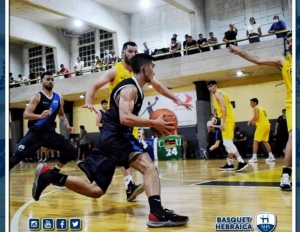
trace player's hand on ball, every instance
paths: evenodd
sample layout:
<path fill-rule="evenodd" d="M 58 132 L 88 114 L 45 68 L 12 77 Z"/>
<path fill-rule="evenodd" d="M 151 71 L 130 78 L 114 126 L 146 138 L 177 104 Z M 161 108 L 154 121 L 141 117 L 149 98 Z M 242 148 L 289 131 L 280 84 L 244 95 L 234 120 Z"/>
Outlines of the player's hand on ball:
<path fill-rule="evenodd" d="M 155 121 L 153 127 L 159 131 L 160 131 L 163 136 L 171 135 L 172 134 L 171 132 L 175 130 L 175 120 L 174 122 L 170 121 L 169 122 L 164 120 L 165 114 L 161 114 Z"/>

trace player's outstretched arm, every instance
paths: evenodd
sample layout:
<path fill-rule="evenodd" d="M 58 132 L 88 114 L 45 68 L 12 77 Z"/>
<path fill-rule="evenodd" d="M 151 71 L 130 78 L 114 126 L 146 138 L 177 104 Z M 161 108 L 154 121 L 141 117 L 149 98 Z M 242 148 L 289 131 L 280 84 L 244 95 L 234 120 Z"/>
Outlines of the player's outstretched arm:
<path fill-rule="evenodd" d="M 172 100 L 178 104 L 179 105 L 184 106 L 187 110 L 191 110 L 192 106 L 191 104 L 185 103 L 183 102 L 177 97 L 165 86 L 160 83 L 154 78 L 153 78 L 151 82 L 151 84 L 155 90 L 164 96 Z"/>
<path fill-rule="evenodd" d="M 97 79 L 95 83 L 87 90 L 86 94 L 85 103 L 82 107 L 83 108 L 85 108 L 90 109 L 91 113 L 93 111 L 98 114 L 98 111 L 96 110 L 92 104 L 96 91 L 114 79 L 116 75 L 116 71 L 115 68 L 112 68 L 107 71 L 101 76 Z"/>
<path fill-rule="evenodd" d="M 241 49 L 236 46 L 232 45 L 230 45 L 229 50 L 230 52 L 235 54 L 249 61 L 259 65 L 266 65 L 271 66 L 282 67 L 284 62 L 284 56 L 265 57 L 256 56 L 241 50 Z"/>

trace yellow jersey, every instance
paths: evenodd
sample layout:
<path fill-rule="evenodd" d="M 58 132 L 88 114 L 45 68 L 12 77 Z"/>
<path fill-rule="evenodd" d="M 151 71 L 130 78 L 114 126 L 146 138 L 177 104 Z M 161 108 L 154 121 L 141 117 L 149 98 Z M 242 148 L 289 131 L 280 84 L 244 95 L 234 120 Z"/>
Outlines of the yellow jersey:
<path fill-rule="evenodd" d="M 121 61 L 122 62 L 118 62 L 114 67 L 116 70 L 116 75 L 113 81 L 111 81 L 108 83 L 109 93 L 111 93 L 115 86 L 122 81 L 128 78 L 132 78 L 133 76 L 133 72 L 129 72 L 129 71 L 125 69 L 123 62 Z"/>
<path fill-rule="evenodd" d="M 228 95 L 222 90 L 218 88 L 216 92 L 221 93 L 223 96 L 224 101 L 226 108 L 226 119 L 225 123 L 228 122 L 235 122 L 235 120 L 234 111 Z M 216 106 L 218 117 L 222 119 L 223 112 L 222 111 L 222 106 L 220 102 L 219 103 L 215 96 L 214 95 L 214 105 Z"/>
<path fill-rule="evenodd" d="M 285 60 L 283 65 L 282 72 L 283 77 L 286 87 L 286 108 L 292 107 L 292 56 L 291 54 L 287 56 L 286 55 Z"/>
<path fill-rule="evenodd" d="M 256 108 L 258 111 L 258 118 L 256 122 L 255 120 L 255 125 L 258 126 L 269 126 L 270 124 L 267 114 L 265 110 L 262 106 L 258 105 L 257 105 L 253 108 Z"/>
<path fill-rule="evenodd" d="M 113 80 L 108 83 L 109 93 L 111 93 L 113 89 L 114 89 L 117 84 L 126 79 L 134 77 L 133 76 L 133 72 L 129 72 L 129 71 L 125 69 L 123 62 L 121 61 L 122 62 L 118 62 L 114 67 L 116 70 L 116 75 Z M 133 129 L 133 134 L 135 138 L 138 138 L 139 134 L 138 129 L 139 128 L 135 127 Z M 108 109 L 110 106 L 110 98 L 108 101 Z"/>

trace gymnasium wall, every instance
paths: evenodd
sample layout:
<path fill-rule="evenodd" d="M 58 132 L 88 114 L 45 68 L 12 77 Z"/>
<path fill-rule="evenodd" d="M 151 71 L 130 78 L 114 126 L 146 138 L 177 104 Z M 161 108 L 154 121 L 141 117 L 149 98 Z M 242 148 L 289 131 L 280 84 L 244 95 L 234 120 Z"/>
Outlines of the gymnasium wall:
<path fill-rule="evenodd" d="M 25 74 L 24 70 L 25 68 L 23 64 L 23 56 L 22 52 L 23 50 L 23 46 L 21 45 L 15 44 L 11 44 L 9 48 L 10 57 L 9 72 L 12 72 L 14 78 L 17 78 L 19 74 L 25 75 L 23 74 Z"/>
<path fill-rule="evenodd" d="M 149 47 L 152 49 L 169 47 L 170 40 L 174 33 L 178 35 L 177 39 L 182 42 L 184 41 L 184 34 L 190 34 L 197 41 L 200 32 L 208 39 L 211 30 L 221 43 L 225 32 L 229 29 L 228 24 L 233 22 L 238 29 L 237 39 L 246 38 L 246 28 L 249 24 L 249 18 L 253 16 L 256 20 L 257 24 L 261 25 L 263 35 L 267 33 L 273 21 L 273 16 L 277 15 L 286 22 L 287 28 L 291 28 L 292 24 L 291 20 L 292 16 L 291 0 L 217 0 L 213 1 L 205 0 L 180 0 L 178 4 L 186 5 L 195 12 L 190 14 L 171 5 L 167 5 L 158 7 L 153 10 L 141 13 L 136 13 L 131 15 L 131 24 L 130 29 L 132 38 L 137 44 L 140 49 L 143 49 L 143 42 L 147 42 Z M 274 39 L 276 35 L 262 38 L 261 41 Z M 247 41 L 239 42 L 240 45 L 250 43 Z"/>
<path fill-rule="evenodd" d="M 219 87 L 223 89 L 230 97 L 231 101 L 235 101 L 236 108 L 234 109 L 237 122 L 242 122 L 250 120 L 253 115 L 253 110 L 249 104 L 251 98 L 255 97 L 259 99 L 259 103 L 265 108 L 270 119 L 277 119 L 281 115 L 281 111 L 285 106 L 285 85 L 275 86 L 284 82 L 281 81 L 272 82 L 246 85 L 248 84 L 246 83 L 242 86 L 230 86 L 225 82 L 220 82 Z M 74 123 L 75 133 L 79 133 L 79 126 L 83 124 L 88 132 L 98 132 L 98 129 L 95 124 L 96 122 L 96 114 L 86 109 L 81 108 L 85 101 L 75 101 L 73 111 L 74 115 L 73 119 Z M 182 92 L 195 91 L 194 85 L 192 85 L 179 88 L 175 88 L 170 91 L 177 93 Z M 93 102 L 96 109 L 101 109 L 100 101 L 104 99 L 95 99 Z M 156 91 L 147 91 L 145 96 L 154 96 L 158 95 Z M 213 112 L 214 107 L 211 100 L 212 112 Z M 144 104 L 148 104 L 145 101 Z"/>
<path fill-rule="evenodd" d="M 54 53 L 56 53 L 55 66 L 58 70 L 60 64 L 63 63 L 67 65 L 70 61 L 70 55 L 71 45 L 70 47 L 71 42 L 70 38 L 63 36 L 61 29 L 59 29 L 24 19 L 12 16 L 10 16 L 10 36 L 17 39 L 21 39 L 23 41 L 28 41 L 28 44 L 22 47 L 24 48 L 19 50 L 19 56 L 23 57 L 22 66 L 17 69 L 22 70 L 22 74 L 28 78 L 29 72 L 29 61 L 28 48 L 34 44 L 46 46 L 54 48 Z M 14 56 L 10 56 L 10 63 L 15 63 Z M 15 73 L 15 71 L 11 69 L 11 72 Z"/>

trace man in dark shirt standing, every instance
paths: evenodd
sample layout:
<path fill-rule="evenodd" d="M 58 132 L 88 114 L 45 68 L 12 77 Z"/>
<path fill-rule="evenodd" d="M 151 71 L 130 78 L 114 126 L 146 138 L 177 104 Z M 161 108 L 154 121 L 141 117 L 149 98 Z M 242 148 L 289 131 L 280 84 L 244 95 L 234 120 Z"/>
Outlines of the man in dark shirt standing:
<path fill-rule="evenodd" d="M 208 43 L 207 39 L 203 37 L 203 34 L 199 34 L 199 38 L 197 42 L 198 45 L 202 53 L 203 52 L 210 51 L 210 48 L 208 47 L 202 47 L 208 45 Z"/>
<path fill-rule="evenodd" d="M 200 53 L 199 49 L 195 49 L 197 48 L 197 44 L 195 40 L 193 40 L 192 36 L 189 36 L 188 39 L 188 41 L 186 45 L 187 53 L 187 55 L 191 55 L 193 54 Z"/>
<path fill-rule="evenodd" d="M 187 33 L 185 36 L 185 41 L 183 41 L 183 48 L 186 49 L 189 35 Z M 187 51 L 184 51 L 184 55 L 187 55 Z"/>
<path fill-rule="evenodd" d="M 226 47 L 226 48 L 229 47 L 230 44 L 237 46 L 238 45 L 237 42 L 236 42 L 232 40 L 236 40 L 236 35 L 237 37 L 238 29 L 234 26 L 235 25 L 231 23 L 230 25 L 229 23 L 229 30 L 226 32 L 225 33 L 223 38 L 223 42 L 227 42 Z"/>
<path fill-rule="evenodd" d="M 278 117 L 275 127 L 274 137 L 275 135 L 276 137 L 276 148 L 275 148 L 277 155 L 282 156 L 283 156 L 284 152 L 288 139 L 288 131 L 286 119 L 286 109 L 283 109 L 282 111 L 282 115 Z"/>

